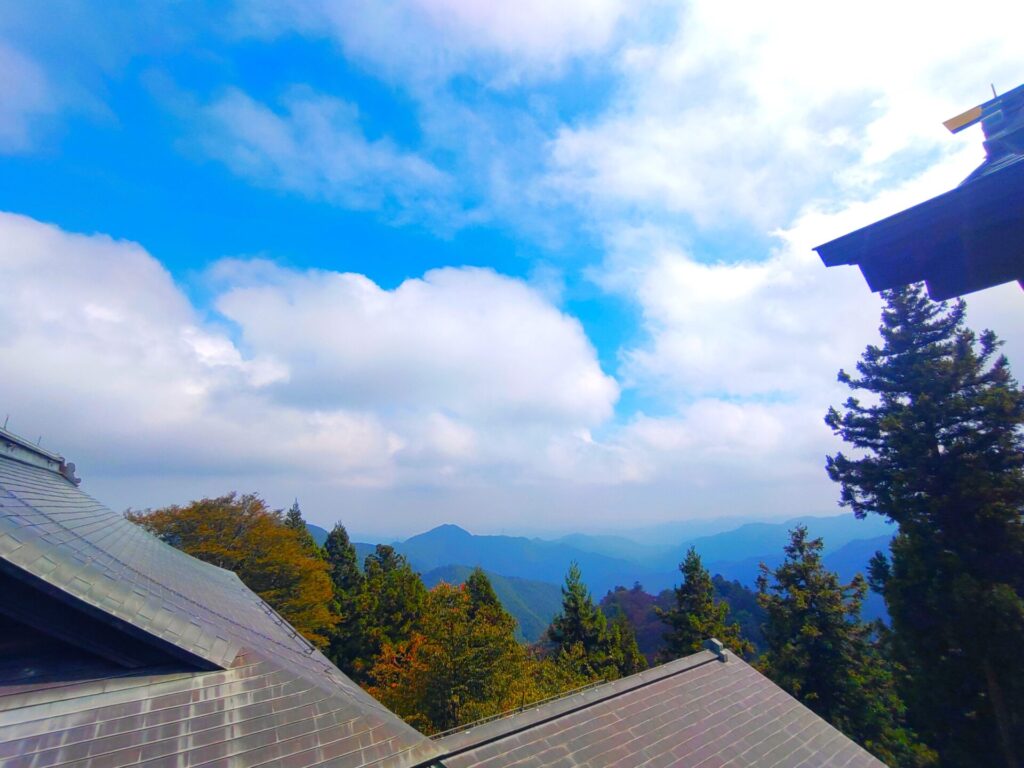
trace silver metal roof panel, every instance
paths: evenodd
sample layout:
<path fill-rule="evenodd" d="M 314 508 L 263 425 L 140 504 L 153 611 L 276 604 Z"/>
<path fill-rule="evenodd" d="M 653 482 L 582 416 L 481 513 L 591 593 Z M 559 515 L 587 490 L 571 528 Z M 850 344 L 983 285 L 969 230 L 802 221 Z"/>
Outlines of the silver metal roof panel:
<path fill-rule="evenodd" d="M 68 603 L 68 611 L 81 609 L 143 639 L 181 652 L 177 668 L 142 668 L 98 679 L 30 686 L 21 682 L 0 680 L 0 762 L 7 766 L 170 764 L 191 766 L 208 763 L 364 766 L 369 765 L 413 766 L 439 753 L 438 748 L 350 681 L 233 574 L 178 551 L 87 495 L 57 470 L 0 453 L 0 567 Z"/>

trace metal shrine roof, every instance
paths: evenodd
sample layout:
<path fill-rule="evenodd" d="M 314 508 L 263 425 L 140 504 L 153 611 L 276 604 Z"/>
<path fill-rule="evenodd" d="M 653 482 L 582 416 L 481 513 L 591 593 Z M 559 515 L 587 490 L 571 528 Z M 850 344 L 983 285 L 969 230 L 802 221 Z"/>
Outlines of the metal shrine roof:
<path fill-rule="evenodd" d="M 167 545 L 78 489 L 64 459 L 5 432 L 0 435 L 0 763 L 6 768 L 157 766 L 250 766 L 424 768 L 622 766 L 747 766 L 880 768 L 881 763 L 721 646 L 434 740 L 419 734 L 350 681 L 231 573 L 202 562 Z"/>
<path fill-rule="evenodd" d="M 873 292 L 925 280 L 932 299 L 947 299 L 1017 279 L 1024 288 L 1024 84 L 946 122 L 953 133 L 981 121 L 985 136 L 986 161 L 957 187 L 930 200 L 815 248 L 826 266 L 858 265 Z"/>
<path fill-rule="evenodd" d="M 495 768 L 514 765 L 518 768 L 574 768 L 582 766 L 609 766 L 657 768 L 686 767 L 777 768 L 885 768 L 883 764 L 732 653 L 704 651 L 632 676 L 440 739 L 437 744 L 446 752 L 439 761 L 447 768 Z"/>
<path fill-rule="evenodd" d="M 17 766 L 173 764 L 187 766 L 229 762 L 240 767 L 277 763 L 293 766 L 409 766 L 438 754 L 438 748 L 350 681 L 232 573 L 200 561 L 169 546 L 81 491 L 61 470 L 64 460 L 5 433 L 0 449 L 0 613 L 30 641 L 8 649 L 0 669 L 0 762 L 8 768 Z M 31 642 L 34 633 L 45 642 Z"/>

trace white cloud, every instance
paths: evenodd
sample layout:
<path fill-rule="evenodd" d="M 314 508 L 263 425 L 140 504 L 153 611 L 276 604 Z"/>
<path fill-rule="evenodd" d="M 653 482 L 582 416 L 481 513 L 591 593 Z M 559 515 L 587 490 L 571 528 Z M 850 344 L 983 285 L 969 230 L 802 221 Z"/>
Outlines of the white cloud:
<path fill-rule="evenodd" d="M 34 148 L 35 144 L 33 133 L 37 126 L 38 119 L 56 112 L 57 105 L 51 85 L 42 69 L 31 59 L 0 39 L 0 71 L 3 75 L 0 79 L 0 153 L 19 153 Z"/>
<path fill-rule="evenodd" d="M 857 268 L 825 269 L 813 247 L 931 197 L 955 185 L 972 169 L 976 159 L 971 147 L 899 186 L 890 187 L 876 196 L 833 211 L 810 205 L 791 225 L 777 233 L 779 246 L 763 261 L 715 262 L 699 259 L 671 242 L 668 235 L 656 229 L 620 232 L 610 257 L 597 277 L 608 289 L 622 292 L 640 304 L 649 341 L 623 352 L 625 375 L 630 382 L 675 397 L 792 398 L 820 391 L 841 365 L 849 366 L 875 332 L 878 323 L 880 300 L 868 290 Z"/>
<path fill-rule="evenodd" d="M 731 488 L 744 488 L 749 498 L 731 500 L 732 507 L 717 507 L 717 512 L 786 514 L 830 509 L 837 493 L 823 472 L 824 456 L 841 446 L 822 421 L 828 406 L 841 404 L 851 392 L 835 381 L 838 369 L 852 370 L 866 346 L 877 341 L 881 299 L 870 291 L 856 267 L 825 268 L 812 247 L 846 232 L 896 212 L 950 188 L 971 169 L 976 158 L 966 150 L 899 185 L 891 186 L 873 198 L 831 211 L 809 205 L 788 228 L 777 232 L 779 247 L 764 261 L 732 263 L 699 261 L 671 241 L 671 236 L 653 227 L 621 232 L 612 256 L 594 276 L 608 288 L 635 301 L 642 313 L 645 340 L 621 352 L 624 384 L 658 401 L 665 413 L 656 417 L 639 413 L 611 438 L 631 476 L 700 508 L 719 504 Z M 1011 364 L 1024 365 L 1024 341 L 1013 336 L 1022 299 L 1019 287 L 1011 284 L 967 296 L 969 326 L 993 328 L 1004 339 Z"/>
<path fill-rule="evenodd" d="M 283 96 L 281 113 L 235 89 L 230 89 L 220 98 L 201 110 L 200 125 L 201 141 L 207 152 L 237 173 L 260 185 L 296 192 L 352 208 L 390 211 L 397 216 L 412 215 L 416 217 L 450 207 L 454 183 L 445 173 L 414 153 L 404 151 L 388 138 L 369 139 L 360 127 L 358 110 L 353 104 L 297 87 Z"/>
<path fill-rule="evenodd" d="M 172 499 L 195 495 L 198 478 L 221 479 L 220 493 L 240 481 L 300 494 L 310 486 L 394 488 L 409 485 L 477 484 L 500 475 L 524 483 L 551 477 L 546 454 L 581 432 L 610 418 L 618 386 L 601 372 L 583 329 L 523 282 L 480 269 L 444 269 L 385 291 L 363 276 L 316 271 L 299 273 L 259 262 L 224 262 L 213 270 L 219 308 L 234 326 L 237 338 L 203 320 L 164 268 L 138 245 L 98 235 L 78 235 L 14 214 L 0 214 L 0 281 L 6 288 L 0 312 L 0 398 L 16 430 L 30 424 L 91 473 L 183 478 Z"/>
<path fill-rule="evenodd" d="M 1024 54 L 1004 30 L 1024 22 L 1024 8 L 999 3 L 987 8 L 956 3 L 862 3 L 844 12 L 828 4 L 805 2 L 781 6 L 699 0 L 680 9 L 677 32 L 664 43 L 625 45 L 620 54 L 621 88 L 611 108 L 596 117 L 562 129 L 551 145 L 550 185 L 571 200 L 581 198 L 597 216 L 687 214 L 704 227 L 740 219 L 768 229 L 784 224 L 808 198 L 826 193 L 844 199 L 870 196 L 879 185 L 927 165 L 936 155 L 954 151 L 958 145 L 943 129 L 941 121 L 985 99 L 990 80 L 1007 89 L 1017 84 Z M 960 145 L 977 139 L 960 137 Z"/>
<path fill-rule="evenodd" d="M 589 426 L 609 419 L 618 388 L 595 364 L 593 351 L 579 323 L 565 316 L 535 289 L 486 269 L 450 268 L 430 271 L 421 279 L 409 279 L 389 292 L 361 275 L 313 271 L 301 273 L 258 264 L 253 267 L 264 281 L 255 285 L 246 278 L 247 264 L 232 262 L 221 266 L 220 274 L 231 274 L 238 286 L 225 290 L 216 302 L 219 310 L 239 327 L 242 343 L 286 362 L 292 374 L 279 388 L 281 399 L 321 408 L 346 405 L 399 412 L 435 410 L 478 424 L 541 422 Z"/>
<path fill-rule="evenodd" d="M 441 81 L 461 73 L 498 85 L 514 82 L 521 78 L 556 75 L 569 58 L 597 52 L 609 45 L 618 23 L 629 5 L 621 0 L 569 0 L 554 3 L 543 0 L 522 0 L 516 3 L 482 3 L 466 0 L 309 0 L 284 7 L 277 3 L 253 2 L 240 6 L 240 23 L 244 30 L 272 37 L 289 28 L 337 40 L 348 57 L 372 66 L 374 73 L 412 84 Z"/>

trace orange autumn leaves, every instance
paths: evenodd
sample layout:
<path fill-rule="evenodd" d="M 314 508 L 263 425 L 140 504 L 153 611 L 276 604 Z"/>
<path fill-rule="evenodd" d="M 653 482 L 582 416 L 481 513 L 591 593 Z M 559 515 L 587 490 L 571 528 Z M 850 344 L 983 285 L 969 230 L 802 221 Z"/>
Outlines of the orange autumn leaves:
<path fill-rule="evenodd" d="M 185 505 L 137 512 L 129 510 L 125 517 L 143 526 L 166 542 L 204 561 L 235 572 L 243 583 L 275 609 L 297 630 L 322 650 L 327 645 L 338 618 L 331 609 L 333 589 L 326 562 L 306 546 L 300 533 L 286 525 L 284 515 L 278 510 L 271 509 L 256 494 L 232 495 L 203 499 Z"/>
<path fill-rule="evenodd" d="M 376 698 L 423 732 L 432 733 L 510 709 L 538 698 L 526 667 L 530 662 L 527 650 L 515 640 L 515 621 L 501 606 L 482 572 L 476 571 L 465 585 L 453 586 L 442 582 L 429 591 L 419 625 L 407 641 L 384 645 L 370 673 L 372 683 L 369 690 Z"/>

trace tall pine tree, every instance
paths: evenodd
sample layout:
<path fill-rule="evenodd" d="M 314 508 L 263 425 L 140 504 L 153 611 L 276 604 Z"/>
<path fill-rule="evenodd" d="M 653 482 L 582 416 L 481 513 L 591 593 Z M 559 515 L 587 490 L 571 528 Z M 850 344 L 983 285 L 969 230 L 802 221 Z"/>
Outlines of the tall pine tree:
<path fill-rule="evenodd" d="M 427 591 L 418 573 L 413 570 L 404 557 L 388 545 L 379 544 L 364 562 L 364 577 L 355 601 L 355 609 L 358 625 L 356 636 L 359 644 L 352 661 L 352 676 L 359 682 L 367 682 L 370 670 L 386 644 L 397 645 L 408 641 L 419 626 L 423 614 Z"/>
<path fill-rule="evenodd" d="M 785 547 L 785 561 L 773 571 L 762 564 L 758 582 L 759 600 L 768 614 L 764 629 L 766 649 L 759 661 L 760 669 L 777 684 L 892 767 L 930 765 L 932 756 L 903 724 L 904 706 L 896 691 L 894 671 L 874 646 L 870 627 L 860 621 L 860 609 L 867 588 L 862 576 L 845 586 L 822 563 L 823 540 L 808 538 L 806 526 L 799 526 L 790 532 L 790 541 Z"/>
<path fill-rule="evenodd" d="M 690 547 L 685 558 L 678 566 L 684 580 L 674 589 L 676 606 L 668 610 L 656 609 L 660 617 L 671 628 L 665 634 L 665 645 L 660 655 L 666 662 L 701 650 L 705 641 L 711 638 L 717 638 L 729 649 L 742 656 L 749 657 L 754 653 L 753 645 L 743 637 L 739 625 L 728 621 L 729 604 L 715 599 L 713 581 L 694 548 Z"/>
<path fill-rule="evenodd" d="M 295 532 L 305 549 L 311 554 L 320 555 L 320 550 L 306 525 L 296 498 L 286 514 L 284 521 L 286 526 Z"/>
<path fill-rule="evenodd" d="M 339 522 L 332 528 L 325 541 L 323 550 L 333 585 L 333 607 L 339 621 L 331 638 L 327 655 L 337 666 L 350 675 L 354 673 L 354 663 L 361 651 L 360 626 L 357 602 L 363 585 L 363 575 L 358 565 L 358 556 L 344 526 Z"/>
<path fill-rule="evenodd" d="M 638 671 L 640 651 L 634 648 L 636 644 L 635 632 L 629 624 L 611 629 L 603 612 L 595 603 L 582 578 L 578 563 L 572 562 L 562 592 L 562 610 L 553 620 L 546 633 L 548 640 L 554 644 L 558 659 L 576 675 L 591 679 L 612 679 Z"/>
<path fill-rule="evenodd" d="M 919 285 L 883 293 L 882 346 L 869 346 L 857 366 L 857 377 L 840 370 L 839 381 L 870 394 L 867 403 L 851 396 L 841 411 L 830 409 L 825 422 L 857 451 L 853 457 L 840 452 L 827 460 L 828 474 L 841 485 L 841 502 L 861 517 L 871 513 L 882 514 L 899 525 L 889 558 L 879 554 L 872 563 L 872 584 L 882 591 L 893 623 L 892 650 L 908 671 L 906 695 L 912 722 L 949 766 L 994 765 L 1018 766 L 1024 752 L 1024 561 L 1024 396 L 999 350 L 1000 342 L 989 330 L 977 336 L 965 326 L 965 304 L 931 303 Z"/>

